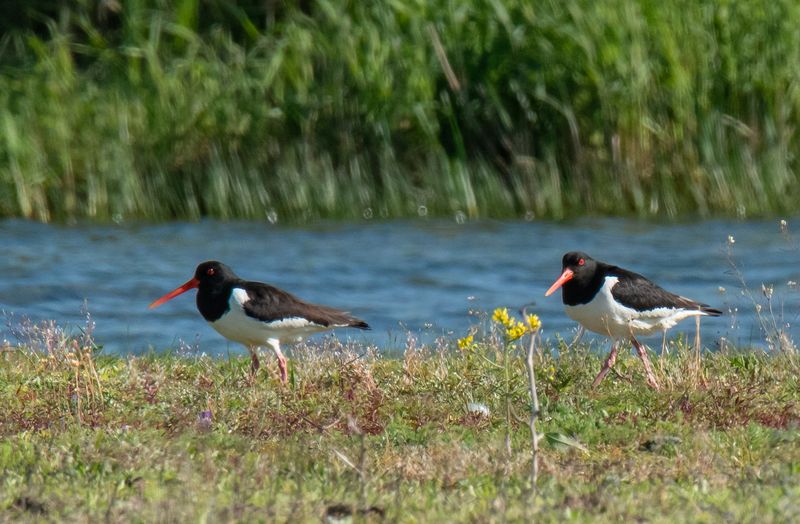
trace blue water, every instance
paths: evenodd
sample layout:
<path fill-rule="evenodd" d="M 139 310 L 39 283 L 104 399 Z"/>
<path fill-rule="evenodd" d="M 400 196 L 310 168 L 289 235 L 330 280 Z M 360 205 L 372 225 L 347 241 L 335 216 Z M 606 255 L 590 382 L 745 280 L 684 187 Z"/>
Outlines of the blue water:
<path fill-rule="evenodd" d="M 704 320 L 704 342 L 712 346 L 720 336 L 739 344 L 764 344 L 753 304 L 742 292 L 725 255 L 729 234 L 735 238 L 734 257 L 757 300 L 764 302 L 760 284 L 774 285 L 773 314 L 797 341 L 800 310 L 800 291 L 789 281 L 800 282 L 800 249 L 781 234 L 777 221 L 711 221 L 668 225 L 620 219 L 585 219 L 566 223 L 539 222 L 399 221 L 290 227 L 250 222 L 217 222 L 116 225 L 57 226 L 14 220 L 0 221 L 0 244 L 5 248 L 0 263 L 0 308 L 6 313 L 4 336 L 14 342 L 9 327 L 25 316 L 35 321 L 52 319 L 65 326 L 82 326 L 84 301 L 96 324 L 95 339 L 110 353 L 135 353 L 176 348 L 182 341 L 210 355 L 242 350 L 209 328 L 196 310 L 192 291 L 152 311 L 146 305 L 191 277 L 197 263 L 212 258 L 228 263 L 243 278 L 271 283 L 310 301 L 347 309 L 371 323 L 372 332 L 338 331 L 338 337 L 376 344 L 388 352 L 402 348 L 409 331 L 427 341 L 443 334 L 462 335 L 475 320 L 469 310 L 491 310 L 499 306 L 516 308 L 532 301 L 543 322 L 545 337 L 574 335 L 576 325 L 563 314 L 559 293 L 547 299 L 542 295 L 559 273 L 562 253 L 579 248 L 597 258 L 640 272 L 668 289 L 727 311 L 725 317 Z M 687 321 L 672 331 L 693 333 L 695 322 Z"/>

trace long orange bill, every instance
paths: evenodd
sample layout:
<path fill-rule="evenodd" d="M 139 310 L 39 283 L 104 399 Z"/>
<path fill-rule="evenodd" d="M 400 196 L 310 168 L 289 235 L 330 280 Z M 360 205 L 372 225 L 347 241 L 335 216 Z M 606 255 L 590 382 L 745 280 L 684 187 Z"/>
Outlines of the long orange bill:
<path fill-rule="evenodd" d="M 545 296 L 549 296 L 562 286 L 563 284 L 572 279 L 574 275 L 573 271 L 569 269 L 565 269 L 559 278 L 554 282 L 550 288 L 546 291 Z"/>
<path fill-rule="evenodd" d="M 199 285 L 199 280 L 192 278 L 181 286 L 163 296 L 152 303 L 149 306 L 150 309 L 157 307 L 160 305 L 185 292 L 198 287 Z"/>

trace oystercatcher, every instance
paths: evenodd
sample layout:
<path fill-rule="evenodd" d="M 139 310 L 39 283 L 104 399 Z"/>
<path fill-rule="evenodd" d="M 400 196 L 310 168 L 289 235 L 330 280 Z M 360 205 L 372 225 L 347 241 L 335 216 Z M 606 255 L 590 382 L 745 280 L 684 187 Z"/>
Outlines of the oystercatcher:
<path fill-rule="evenodd" d="M 643 276 L 616 266 L 595 260 L 581 252 L 568 252 L 562 258 L 562 274 L 546 292 L 547 297 L 562 287 L 562 297 L 567 315 L 587 329 L 612 338 L 611 352 L 593 383 L 593 389 L 600 383 L 615 363 L 619 342 L 626 337 L 630 339 L 644 365 L 648 382 L 655 390 L 659 387 L 645 348 L 637 339 L 635 335 L 648 335 L 659 331 L 664 332 L 685 318 L 701 316 L 721 316 L 721 311 L 667 291 Z"/>
<path fill-rule="evenodd" d="M 308 303 L 280 289 L 264 283 L 243 280 L 236 275 L 230 267 L 218 261 L 206 261 L 197 266 L 194 277 L 179 287 L 150 304 L 149 308 L 154 308 L 173 298 L 194 288 L 198 289 L 196 301 L 198 309 L 207 322 L 225 338 L 245 345 L 251 355 L 251 368 L 254 374 L 259 369 L 258 347 L 264 345 L 271 347 L 278 358 L 281 382 L 286 383 L 287 377 L 286 360 L 280 349 L 281 342 L 299 342 L 312 334 L 339 327 L 350 327 L 368 330 L 368 324 L 346 312 L 325 306 Z"/>

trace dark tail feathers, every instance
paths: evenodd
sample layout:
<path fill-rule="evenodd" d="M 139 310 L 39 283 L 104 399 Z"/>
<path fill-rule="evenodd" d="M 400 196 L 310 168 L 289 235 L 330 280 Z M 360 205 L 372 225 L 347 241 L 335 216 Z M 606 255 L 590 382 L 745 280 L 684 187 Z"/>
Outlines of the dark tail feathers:
<path fill-rule="evenodd" d="M 371 330 L 370 326 L 364 321 L 356 318 L 353 318 L 347 327 L 351 327 L 360 329 L 365 330 Z"/>
<path fill-rule="evenodd" d="M 714 308 L 712 308 L 706 305 L 702 304 L 699 309 L 703 312 L 707 314 L 709 316 L 717 317 L 722 315 L 723 313 L 722 311 Z"/>

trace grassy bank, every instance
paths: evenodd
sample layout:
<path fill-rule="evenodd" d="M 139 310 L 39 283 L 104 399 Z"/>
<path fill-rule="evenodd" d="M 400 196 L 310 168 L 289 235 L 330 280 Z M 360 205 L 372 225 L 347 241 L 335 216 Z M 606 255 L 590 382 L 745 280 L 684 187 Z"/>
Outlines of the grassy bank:
<path fill-rule="evenodd" d="M 141 358 L 91 357 L 76 344 L 55 344 L 45 354 L 9 347 L 0 358 L 0 401 L 5 408 L 0 423 L 0 508 L 7 519 L 71 521 L 319 521 L 323 514 L 365 510 L 370 521 L 500 522 L 536 519 L 540 522 L 685 521 L 787 522 L 800 518 L 799 364 L 793 355 L 707 353 L 698 368 L 692 350 L 673 343 L 671 355 L 656 360 L 656 372 L 664 387 L 659 393 L 646 387 L 639 361 L 623 355 L 614 373 L 595 391 L 588 390 L 601 358 L 585 348 L 562 349 L 556 357 L 547 346 L 535 362 L 543 411 L 539 429 L 544 434 L 538 495 L 531 501 L 527 389 L 521 355 L 513 345 L 509 354 L 488 341 L 447 341 L 439 349 L 407 350 L 403 360 L 373 357 L 368 349 L 326 341 L 320 347 L 300 349 L 290 361 L 290 384 L 280 387 L 274 363 L 254 380 L 248 376 L 249 361 L 163 356 Z"/>
<path fill-rule="evenodd" d="M 611 3 L 576 0 L 534 3 L 512 0 L 492 2 L 243 2 L 184 0 L 169 8 L 155 1 L 101 2 L 82 0 L 67 8 L 46 1 L 28 2 L 23 17 L 3 17 L 0 49 L 0 215 L 52 220 L 200 217 L 243 217 L 298 221 L 324 217 L 439 215 L 560 217 L 588 213 L 674 217 L 683 214 L 751 216 L 795 211 L 800 191 L 797 161 L 799 111 L 800 7 L 796 2 L 709 2 L 629 0 Z"/>

